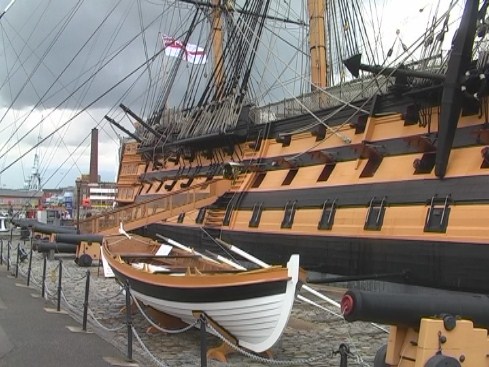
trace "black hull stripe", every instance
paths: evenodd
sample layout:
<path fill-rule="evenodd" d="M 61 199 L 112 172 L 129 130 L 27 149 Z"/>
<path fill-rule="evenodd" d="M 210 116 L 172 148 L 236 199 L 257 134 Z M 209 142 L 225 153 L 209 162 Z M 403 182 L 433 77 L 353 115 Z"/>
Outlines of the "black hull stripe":
<path fill-rule="evenodd" d="M 489 257 L 489 245 L 436 241 L 432 239 L 420 240 L 404 240 L 373 238 L 340 237 L 312 235 L 277 234 L 227 230 L 223 229 L 220 233 L 222 239 L 239 247 L 264 261 L 275 264 L 284 264 L 293 253 L 300 254 L 300 264 L 303 268 L 324 273 L 347 275 L 359 275 L 381 273 L 397 273 L 404 270 L 409 270 L 409 277 L 392 279 L 393 282 L 478 293 L 489 293 L 489 267 L 486 262 Z M 223 251 L 210 240 L 202 237 L 200 228 L 166 224 L 154 224 L 147 227 L 143 234 L 151 236 L 157 233 L 163 233 L 167 236 L 183 243 L 190 243 L 197 249 L 208 249 L 215 252 Z M 215 231 L 212 235 L 217 236 L 219 232 Z"/>
<path fill-rule="evenodd" d="M 131 289 L 143 294 L 159 299 L 170 301 L 186 303 L 200 303 L 232 301 L 242 301 L 248 299 L 275 295 L 285 293 L 287 280 L 262 283 L 214 288 L 176 288 L 149 284 L 127 276 L 113 268 L 115 276 L 124 284 L 129 281 Z"/>
<path fill-rule="evenodd" d="M 255 203 L 263 203 L 263 209 L 283 209 L 288 201 L 292 198 L 297 201 L 296 208 L 302 208 L 313 207 L 320 208 L 327 199 L 332 200 L 337 199 L 337 206 L 366 206 L 374 196 L 378 201 L 385 197 L 389 205 L 404 205 L 429 203 L 434 195 L 443 200 L 448 194 L 455 203 L 489 203 L 489 191 L 488 176 L 477 176 L 440 179 L 430 179 L 376 183 L 318 187 L 298 189 L 288 189 L 264 191 L 249 191 L 240 195 L 229 193 L 224 196 L 239 202 L 239 209 L 252 209 Z M 222 203 L 228 203 L 224 199 Z"/>
<path fill-rule="evenodd" d="M 320 156 L 314 151 L 309 154 L 302 155 L 300 159 L 296 161 L 297 167 L 304 167 L 323 164 L 321 160 L 322 154 L 328 154 L 334 157 L 337 162 L 341 162 L 355 160 L 359 158 L 363 149 L 363 144 L 352 144 L 322 150 Z M 195 167 L 190 167 L 186 170 L 175 169 L 160 171 L 150 172 L 140 175 L 140 179 L 148 181 L 155 180 L 165 180 L 214 175 L 223 173 L 220 165 L 211 165 L 213 166 Z M 375 144 L 381 147 L 380 151 L 384 157 L 387 157 L 407 154 L 420 153 L 420 148 L 415 144 L 410 144 L 406 137 L 402 137 L 375 141 Z M 479 124 L 457 129 L 453 148 L 460 148 L 478 145 L 478 132 L 484 129 L 484 125 Z M 275 170 L 281 168 L 271 163 L 277 160 L 277 157 L 260 158 L 260 164 L 267 168 L 267 170 Z M 298 154 L 282 155 L 281 158 L 288 159 L 296 156 Z M 431 133 L 431 140 L 436 141 L 436 133 Z M 427 134 L 418 134 L 419 137 L 427 138 Z"/>

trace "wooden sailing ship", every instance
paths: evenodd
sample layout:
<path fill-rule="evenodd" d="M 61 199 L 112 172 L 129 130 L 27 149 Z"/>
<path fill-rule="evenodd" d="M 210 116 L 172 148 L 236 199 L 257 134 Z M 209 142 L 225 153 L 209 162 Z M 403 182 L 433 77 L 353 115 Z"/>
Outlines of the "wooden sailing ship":
<path fill-rule="evenodd" d="M 267 16 L 267 1 L 250 9 L 239 9 L 213 1 L 208 5 L 212 16 L 212 41 L 209 45 L 215 66 L 199 99 L 187 93 L 182 105 L 171 109 L 168 97 L 173 86 L 171 79 L 165 84 L 153 114 L 143 118 L 124 107 L 137 126 L 123 145 L 118 177 L 118 209 L 80 223 L 84 232 L 114 233 L 122 221 L 126 229 L 149 235 L 161 233 L 192 246 L 220 251 L 213 238 L 220 238 L 272 263 L 285 263 L 292 253 L 299 253 L 304 269 L 325 273 L 369 277 L 383 276 L 388 280 L 432 287 L 477 292 L 489 292 L 487 260 L 489 256 L 487 219 L 489 215 L 489 118 L 487 76 L 487 52 L 484 48 L 487 2 L 467 1 L 449 54 L 439 58 L 429 55 L 415 63 L 400 62 L 374 67 L 351 48 L 345 63 L 354 77 L 340 86 L 328 86 L 328 72 L 343 70 L 338 64 L 327 64 L 326 46 L 332 46 L 331 33 L 325 34 L 325 20 L 337 2 L 329 2 L 326 11 L 322 0 L 309 0 L 310 93 L 264 106 L 253 105 L 248 98 L 250 73 Z M 442 40 L 449 21 L 445 12 L 420 40 L 435 50 L 435 43 Z M 344 20 L 342 24 L 345 40 L 355 32 L 345 32 L 358 24 Z M 224 20 L 236 19 L 228 33 L 223 33 Z M 185 34 L 184 44 L 190 41 L 191 32 Z M 175 73 L 183 61 L 177 57 Z"/>

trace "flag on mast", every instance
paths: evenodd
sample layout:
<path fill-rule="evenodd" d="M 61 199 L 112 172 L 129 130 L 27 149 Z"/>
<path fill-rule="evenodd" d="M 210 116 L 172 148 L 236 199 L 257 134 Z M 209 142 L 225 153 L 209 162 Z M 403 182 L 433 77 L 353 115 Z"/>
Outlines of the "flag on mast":
<path fill-rule="evenodd" d="M 189 43 L 185 44 L 182 42 L 177 40 L 171 36 L 163 35 L 164 46 L 165 50 L 165 55 L 173 57 L 182 57 L 186 61 L 193 64 L 205 64 L 207 61 L 207 56 L 203 48 Z"/>

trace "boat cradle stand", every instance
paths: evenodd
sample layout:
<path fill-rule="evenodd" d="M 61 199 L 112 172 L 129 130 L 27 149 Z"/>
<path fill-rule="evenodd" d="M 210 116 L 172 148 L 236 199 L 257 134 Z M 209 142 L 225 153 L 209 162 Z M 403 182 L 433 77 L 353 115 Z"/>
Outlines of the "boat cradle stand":
<path fill-rule="evenodd" d="M 188 325 L 180 319 L 155 309 L 149 306 L 145 306 L 145 312 L 150 318 L 152 322 L 162 329 L 175 330 L 182 329 Z M 131 315 L 135 315 L 139 312 L 139 308 L 131 298 L 130 309 L 129 311 Z M 155 334 L 163 332 L 154 326 L 150 326 L 146 329 L 146 333 L 151 334 Z M 123 314 L 127 312 L 126 306 L 123 306 L 119 311 L 120 314 Z"/>
<path fill-rule="evenodd" d="M 236 349 L 229 345 L 227 342 L 223 341 L 219 346 L 208 349 L 207 354 L 208 359 L 216 360 L 227 364 L 227 358 L 231 353 L 235 353 Z M 235 337 L 234 337 L 221 327 L 211 318 L 203 312 L 199 311 L 194 311 L 193 314 L 195 318 L 204 319 L 207 323 L 209 325 L 231 344 L 232 344 L 238 347 L 238 343 Z M 261 353 L 263 356 L 272 359 L 272 354 L 271 350 L 267 350 Z"/>

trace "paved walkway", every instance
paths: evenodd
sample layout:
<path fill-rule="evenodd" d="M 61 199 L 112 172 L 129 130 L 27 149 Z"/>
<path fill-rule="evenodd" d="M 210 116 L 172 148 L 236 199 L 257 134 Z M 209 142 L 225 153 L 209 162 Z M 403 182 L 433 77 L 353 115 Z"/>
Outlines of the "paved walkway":
<path fill-rule="evenodd" d="M 23 281 L 25 285 L 25 279 L 21 278 L 16 279 L 10 276 L 5 265 L 0 265 L 0 366 L 11 367 L 28 367 L 32 366 L 45 367 L 57 366 L 82 367 L 104 367 L 112 365 L 121 366 L 138 366 L 133 363 L 127 363 L 123 354 L 111 344 L 93 333 L 73 332 L 69 330 L 68 325 L 80 329 L 80 325 L 68 315 L 55 312 L 47 312 L 46 308 L 54 307 L 40 298 L 37 290 L 18 284 Z"/>
<path fill-rule="evenodd" d="M 89 328 L 98 334 L 73 334 L 65 327 L 70 326 L 80 327 L 81 323 L 66 315 L 46 313 L 45 307 L 55 307 L 59 264 L 59 259 L 47 261 L 46 289 L 50 295 L 50 303 L 31 295 L 39 293 L 43 267 L 43 255 L 33 252 L 31 284 L 37 287 L 30 289 L 15 283 L 26 284 L 28 261 L 21 262 L 19 279 L 7 277 L 6 265 L 0 265 L 0 367 L 47 366 L 134 366 L 124 361 L 128 342 L 125 324 L 125 315 L 120 312 L 125 305 L 125 298 L 114 279 L 102 277 L 97 268 L 79 268 L 69 256 L 62 256 L 63 276 L 63 301 L 61 306 L 80 319 L 85 290 L 85 279 L 88 269 L 91 273 Z M 312 299 L 322 307 L 314 307 L 307 303 L 297 301 L 292 312 L 290 322 L 280 340 L 271 350 L 276 362 L 265 361 L 239 353 L 231 353 L 226 364 L 212 359 L 207 361 L 209 367 L 265 367 L 277 365 L 276 361 L 284 361 L 293 366 L 305 366 L 304 360 L 311 360 L 307 366 L 339 367 L 340 356 L 331 354 L 343 343 L 348 344 L 356 358 L 349 358 L 348 366 L 370 366 L 378 349 L 386 343 L 387 335 L 368 323 L 349 323 L 326 310 L 330 305 L 317 298 Z M 191 329 L 181 334 L 146 333 L 149 325 L 145 316 L 138 312 L 133 317 L 134 334 L 133 343 L 133 355 L 139 362 L 139 366 L 156 366 L 154 360 L 171 367 L 201 366 L 200 345 L 201 341 L 200 330 Z M 314 288 L 338 301 L 345 290 L 316 284 Z M 221 342 L 216 336 L 207 335 L 208 347 L 218 346 Z M 115 362 L 107 362 L 106 357 L 116 357 Z M 18 238 L 14 238 L 14 248 L 19 242 Z M 311 298 L 311 294 L 303 293 L 307 298 Z M 28 249 L 28 242 L 23 246 Z"/>

